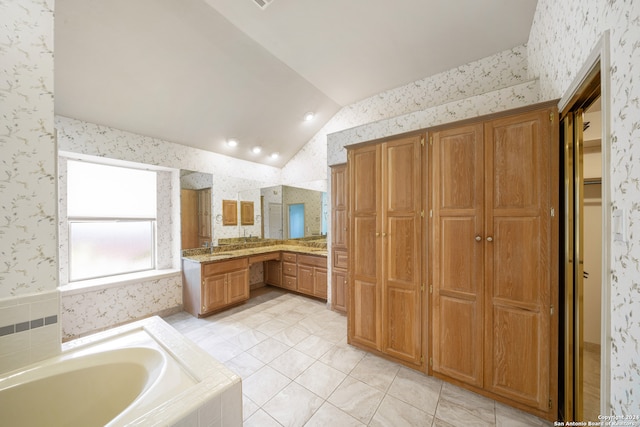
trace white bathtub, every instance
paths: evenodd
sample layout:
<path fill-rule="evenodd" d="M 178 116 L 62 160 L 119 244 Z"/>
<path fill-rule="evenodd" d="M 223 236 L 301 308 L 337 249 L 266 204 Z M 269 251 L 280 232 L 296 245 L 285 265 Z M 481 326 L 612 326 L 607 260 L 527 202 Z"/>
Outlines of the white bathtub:
<path fill-rule="evenodd" d="M 78 426 L 171 425 L 179 423 L 186 425 L 199 425 L 242 426 L 242 399 L 240 378 L 180 334 L 159 318 L 155 317 L 70 342 L 64 345 L 62 353 L 58 356 L 3 375 L 0 379 L 0 415 L 2 425 L 21 426 Z"/>

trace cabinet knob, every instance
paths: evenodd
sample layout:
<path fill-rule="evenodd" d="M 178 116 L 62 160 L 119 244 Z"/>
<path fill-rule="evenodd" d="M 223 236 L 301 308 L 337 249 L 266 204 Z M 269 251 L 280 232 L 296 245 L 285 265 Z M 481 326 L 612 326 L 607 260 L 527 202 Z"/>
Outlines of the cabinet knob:
<path fill-rule="evenodd" d="M 489 242 L 492 242 L 493 240 L 494 239 L 490 236 L 485 239 Z"/>
<path fill-rule="evenodd" d="M 378 232 L 376 232 L 376 237 L 379 237 L 380 235 L 380 233 Z"/>
<path fill-rule="evenodd" d="M 384 237 L 386 237 L 387 234 L 383 232 L 382 235 Z"/>
<path fill-rule="evenodd" d="M 478 235 L 475 237 L 475 241 L 480 242 L 482 239 L 483 238 L 479 235 Z"/>

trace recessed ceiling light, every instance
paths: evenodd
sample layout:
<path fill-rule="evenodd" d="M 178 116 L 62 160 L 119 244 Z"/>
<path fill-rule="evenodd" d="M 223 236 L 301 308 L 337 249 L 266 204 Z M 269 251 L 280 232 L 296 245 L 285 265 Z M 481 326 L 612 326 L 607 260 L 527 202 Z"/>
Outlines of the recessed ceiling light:
<path fill-rule="evenodd" d="M 263 149 L 259 146 L 256 146 L 252 148 L 252 152 L 256 154 L 260 153 L 262 150 Z"/>
<path fill-rule="evenodd" d="M 306 121 L 310 121 L 314 119 L 315 115 L 313 112 L 308 112 L 304 114 L 304 120 Z"/>
<path fill-rule="evenodd" d="M 277 152 L 272 153 L 270 156 L 272 159 L 275 159 L 279 157 L 279 153 Z"/>
<path fill-rule="evenodd" d="M 236 139 L 232 138 L 227 140 L 227 145 L 231 147 L 236 147 L 238 145 L 238 141 Z"/>

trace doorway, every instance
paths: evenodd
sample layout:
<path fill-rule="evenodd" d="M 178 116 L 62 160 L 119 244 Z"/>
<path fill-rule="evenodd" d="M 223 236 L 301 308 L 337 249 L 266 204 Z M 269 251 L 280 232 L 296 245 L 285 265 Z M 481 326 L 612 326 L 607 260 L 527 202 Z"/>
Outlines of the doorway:
<path fill-rule="evenodd" d="M 608 178 L 606 166 L 606 145 L 602 141 L 607 129 L 603 107 L 602 64 L 598 59 L 593 65 L 562 110 L 561 131 L 563 146 L 564 192 L 564 286 L 562 290 L 563 330 L 561 346 L 560 364 L 564 368 L 561 377 L 562 418 L 566 421 L 598 421 L 598 415 L 604 415 L 607 407 L 601 396 L 605 396 L 606 379 L 601 370 L 607 363 L 607 328 L 609 323 L 606 317 L 608 292 L 605 266 L 608 252 L 606 242 L 608 223 L 605 209 L 607 197 L 606 185 Z"/>
<path fill-rule="evenodd" d="M 289 238 L 293 239 L 296 238 L 300 238 L 305 236 L 305 213 L 304 204 L 292 204 L 288 205 L 289 219 Z"/>

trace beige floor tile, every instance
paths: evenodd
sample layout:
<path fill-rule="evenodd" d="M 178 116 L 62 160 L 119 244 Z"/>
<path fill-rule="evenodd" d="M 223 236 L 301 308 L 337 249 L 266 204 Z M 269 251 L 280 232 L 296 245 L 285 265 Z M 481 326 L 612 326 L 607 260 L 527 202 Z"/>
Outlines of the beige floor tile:
<path fill-rule="evenodd" d="M 256 411 L 260 409 L 260 407 L 254 402 L 245 395 L 243 395 L 243 420 L 246 420 L 253 415 Z"/>
<path fill-rule="evenodd" d="M 327 352 L 334 344 L 317 336 L 310 335 L 295 346 L 296 349 L 316 359 L 320 358 L 323 354 Z"/>
<path fill-rule="evenodd" d="M 289 349 L 290 347 L 283 343 L 272 338 L 268 338 L 246 351 L 249 352 L 248 353 L 265 363 L 269 363 Z"/>
<path fill-rule="evenodd" d="M 433 416 L 389 395 L 385 396 L 368 426 L 375 427 L 424 427 L 431 426 L 433 420 Z"/>
<path fill-rule="evenodd" d="M 318 361 L 312 365 L 295 379 L 295 382 L 303 386 L 307 389 L 325 399 L 327 399 L 346 377 L 346 374 L 323 363 Z"/>
<path fill-rule="evenodd" d="M 256 327 L 255 329 L 269 336 L 272 336 L 277 333 L 281 331 L 290 325 L 286 323 L 277 318 L 275 318 Z"/>
<path fill-rule="evenodd" d="M 243 352 L 242 349 L 226 341 L 213 343 L 207 342 L 202 342 L 201 347 L 219 361 L 223 363 L 237 356 Z"/>
<path fill-rule="evenodd" d="M 347 374 L 351 372 L 356 365 L 361 361 L 365 354 L 366 353 L 353 347 L 346 345 L 335 345 L 326 352 L 319 360 L 324 363 Z"/>
<path fill-rule="evenodd" d="M 383 398 L 385 393 L 354 378 L 348 377 L 340 385 L 329 398 L 328 402 L 355 418 L 363 423 L 368 424 Z"/>
<path fill-rule="evenodd" d="M 354 368 L 349 375 L 358 379 L 384 392 L 386 392 L 393 381 L 400 367 L 400 365 L 386 360 L 371 354 L 366 354 L 358 364 Z"/>
<path fill-rule="evenodd" d="M 256 372 L 265 365 L 264 363 L 249 354 L 245 352 L 229 360 L 224 363 L 226 367 L 230 369 L 238 375 L 244 380 Z"/>
<path fill-rule="evenodd" d="M 268 335 L 253 329 L 244 332 L 230 338 L 227 341 L 237 346 L 245 351 L 268 338 Z"/>
<path fill-rule="evenodd" d="M 553 425 L 553 423 L 517 409 L 495 401 L 496 425 L 500 427 L 548 427 Z"/>
<path fill-rule="evenodd" d="M 366 426 L 362 423 L 348 414 L 337 408 L 332 404 L 325 402 L 315 413 L 309 421 L 305 425 L 305 427 L 325 427 L 329 426 L 338 427 L 355 427 Z"/>
<path fill-rule="evenodd" d="M 467 390 L 448 383 L 443 383 L 443 386 L 441 394 L 441 399 L 463 407 L 467 412 L 489 423 L 495 423 L 495 401 Z"/>
<path fill-rule="evenodd" d="M 269 365 L 288 377 L 293 380 L 301 374 L 315 362 L 315 359 L 293 348 L 287 351 L 272 361 Z"/>
<path fill-rule="evenodd" d="M 309 336 L 309 333 L 293 325 L 284 329 L 273 335 L 273 339 L 274 338 L 292 347 L 296 345 Z"/>
<path fill-rule="evenodd" d="M 290 383 L 263 406 L 263 410 L 285 427 L 294 427 L 303 426 L 311 417 L 316 410 L 323 404 L 324 400 L 320 397 L 296 383 Z"/>
<path fill-rule="evenodd" d="M 246 427 L 281 427 L 282 425 L 275 420 L 264 411 L 261 408 L 250 417 L 244 421 L 243 426 Z"/>
<path fill-rule="evenodd" d="M 243 380 L 243 394 L 260 406 L 264 405 L 268 401 L 287 385 L 292 381 L 289 378 L 278 372 L 274 369 L 268 366 L 265 366 L 259 370 L 245 380 Z"/>
<path fill-rule="evenodd" d="M 439 419 L 455 426 L 476 426 L 480 427 L 487 426 L 494 426 L 496 422 L 489 422 L 478 417 L 474 414 L 463 407 L 445 400 L 439 400 L 435 416 Z"/>
<path fill-rule="evenodd" d="M 400 368 L 387 393 L 415 407 L 432 415 L 435 414 L 437 404 L 441 394 L 442 381 L 415 371 L 404 367 Z"/>

